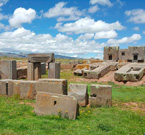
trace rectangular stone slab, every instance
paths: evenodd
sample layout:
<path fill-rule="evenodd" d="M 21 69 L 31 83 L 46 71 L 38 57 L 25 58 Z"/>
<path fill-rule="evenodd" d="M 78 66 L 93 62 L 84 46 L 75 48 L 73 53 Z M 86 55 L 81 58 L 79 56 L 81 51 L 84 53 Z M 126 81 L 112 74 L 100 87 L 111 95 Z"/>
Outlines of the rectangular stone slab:
<path fill-rule="evenodd" d="M 8 81 L 10 81 L 10 79 L 3 79 L 5 80 L 0 80 L 0 95 L 8 95 L 9 94 L 8 91 Z"/>
<path fill-rule="evenodd" d="M 88 89 L 87 85 L 83 84 L 71 84 L 73 83 L 69 84 L 69 88 L 68 93 L 69 96 L 74 96 L 77 100 L 79 105 L 82 106 L 86 106 L 88 103 Z"/>
<path fill-rule="evenodd" d="M 64 117 L 62 118 L 76 119 L 76 117 L 78 113 L 79 108 L 78 107 L 77 101 L 74 97 L 63 95 L 51 93 L 45 92 L 38 92 L 36 98 L 35 113 L 38 115 L 54 115 Z"/>
<path fill-rule="evenodd" d="M 13 96 L 16 95 L 20 97 L 20 99 L 35 99 L 36 95 L 36 85 L 37 81 L 30 81 L 16 80 L 11 80 L 13 81 L 9 81 L 8 84 L 8 90 L 10 94 L 9 96 Z"/>
<path fill-rule="evenodd" d="M 1 60 L 0 63 L 0 79 L 17 79 L 17 74 L 16 65 L 16 61 L 6 60 Z"/>
<path fill-rule="evenodd" d="M 54 93 L 67 95 L 67 80 L 63 79 L 39 79 L 39 80 L 36 87 L 37 91 L 41 91 L 46 92 Z"/>
<path fill-rule="evenodd" d="M 55 61 L 54 57 L 54 53 L 39 53 L 37 54 L 28 54 L 28 62 L 34 63 L 37 62 L 54 62 Z"/>
<path fill-rule="evenodd" d="M 96 85 L 92 84 L 90 87 L 90 94 L 92 98 L 89 99 L 89 104 L 92 105 L 92 104 L 96 106 L 112 106 L 112 86 L 108 85 Z"/>

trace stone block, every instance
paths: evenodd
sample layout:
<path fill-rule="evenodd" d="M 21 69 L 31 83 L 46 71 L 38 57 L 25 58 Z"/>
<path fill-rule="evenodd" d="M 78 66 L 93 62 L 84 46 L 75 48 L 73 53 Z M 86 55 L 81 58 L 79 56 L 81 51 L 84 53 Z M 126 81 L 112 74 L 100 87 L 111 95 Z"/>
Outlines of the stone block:
<path fill-rule="evenodd" d="M 40 62 L 34 63 L 32 63 L 28 62 L 28 64 L 27 68 L 28 66 L 27 71 L 27 80 L 39 80 L 37 79 L 41 78 L 41 63 Z"/>
<path fill-rule="evenodd" d="M 41 63 L 41 75 L 45 75 L 46 73 L 46 63 Z"/>
<path fill-rule="evenodd" d="M 9 94 L 8 91 L 8 81 L 10 81 L 10 79 L 3 79 L 5 80 L 0 80 L 0 95 L 8 95 Z"/>
<path fill-rule="evenodd" d="M 90 106 L 97 106 L 95 107 L 100 106 L 112 106 L 112 86 L 108 85 L 96 85 L 92 84 L 90 87 L 90 92 L 91 98 L 89 98 L 89 102 Z"/>
<path fill-rule="evenodd" d="M 28 54 L 28 62 L 33 63 L 38 62 L 42 63 L 40 62 L 54 62 L 55 61 L 54 54 L 55 53 L 40 53 L 38 54 Z"/>
<path fill-rule="evenodd" d="M 88 89 L 87 85 L 83 84 L 69 84 L 69 88 L 68 93 L 69 96 L 74 96 L 77 100 L 79 105 L 82 106 L 87 106 L 88 102 Z"/>
<path fill-rule="evenodd" d="M 30 81 L 16 80 L 11 80 L 13 81 L 9 81 L 8 84 L 8 90 L 10 93 L 9 97 L 10 96 L 12 96 L 16 95 L 20 97 L 20 99 L 35 99 L 36 95 L 36 83 L 38 82 L 34 81 Z"/>
<path fill-rule="evenodd" d="M 36 86 L 37 91 L 47 92 L 61 94 L 67 95 L 67 80 L 63 79 L 39 79 L 38 83 L 37 84 L 37 88 Z"/>
<path fill-rule="evenodd" d="M 16 61 L 7 60 L 4 60 L 0 61 L 0 79 L 16 79 L 17 77 L 16 65 Z"/>
<path fill-rule="evenodd" d="M 77 115 L 79 111 L 78 112 L 79 108 L 77 102 L 77 101 L 74 97 L 63 95 L 51 93 L 45 92 L 38 92 L 36 98 L 35 113 L 38 115 L 54 115 L 64 117 L 62 118 L 76 119 Z"/>
<path fill-rule="evenodd" d="M 48 78 L 56 79 L 60 79 L 60 63 L 58 62 L 54 63 L 49 63 L 48 72 Z"/>
<path fill-rule="evenodd" d="M 114 77 L 116 81 L 121 81 L 125 82 L 129 81 L 134 82 L 141 80 L 144 75 L 145 65 L 144 63 L 130 63 L 132 64 L 127 64 L 119 69 L 119 70 L 116 71 Z"/>

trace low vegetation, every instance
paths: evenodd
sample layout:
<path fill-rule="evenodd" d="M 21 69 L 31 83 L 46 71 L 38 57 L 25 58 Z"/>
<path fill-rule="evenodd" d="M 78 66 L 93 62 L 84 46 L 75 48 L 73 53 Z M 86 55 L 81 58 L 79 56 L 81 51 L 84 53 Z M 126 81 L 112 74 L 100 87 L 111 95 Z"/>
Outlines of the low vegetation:
<path fill-rule="evenodd" d="M 0 135 L 144 135 L 145 133 L 145 87 L 143 86 L 134 87 L 130 86 L 123 86 L 117 85 L 111 82 L 108 82 L 109 85 L 112 85 L 112 92 L 113 106 L 109 108 L 105 107 L 98 108 L 80 107 L 80 116 L 75 120 L 62 119 L 61 117 L 57 116 L 39 116 L 35 115 L 34 111 L 34 107 L 35 101 L 33 100 L 19 100 L 18 97 L 0 97 Z M 74 76 L 73 76 L 72 71 L 66 70 L 67 71 L 61 70 L 61 78 L 68 79 L 68 83 L 76 83 L 75 79 L 83 78 Z M 90 84 L 99 84 L 96 82 L 88 82 L 89 94 L 90 92 Z M 47 74 L 42 76 L 43 78 L 47 78 Z M 87 82 L 80 82 L 85 84 Z M 72 80 L 73 77 L 73 81 Z"/>

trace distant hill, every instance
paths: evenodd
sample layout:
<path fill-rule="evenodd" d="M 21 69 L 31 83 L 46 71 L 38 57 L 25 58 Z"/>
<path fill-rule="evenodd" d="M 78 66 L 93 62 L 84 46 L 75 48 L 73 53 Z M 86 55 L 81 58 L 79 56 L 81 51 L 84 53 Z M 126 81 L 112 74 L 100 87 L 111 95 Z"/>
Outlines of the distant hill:
<path fill-rule="evenodd" d="M 23 58 L 27 57 L 27 54 L 21 54 L 23 53 L 18 54 L 14 53 L 6 53 L 0 52 L 0 56 L 12 57 L 17 58 Z M 81 58 L 72 57 L 60 55 L 55 55 L 55 58 L 70 59 L 79 59 Z"/>

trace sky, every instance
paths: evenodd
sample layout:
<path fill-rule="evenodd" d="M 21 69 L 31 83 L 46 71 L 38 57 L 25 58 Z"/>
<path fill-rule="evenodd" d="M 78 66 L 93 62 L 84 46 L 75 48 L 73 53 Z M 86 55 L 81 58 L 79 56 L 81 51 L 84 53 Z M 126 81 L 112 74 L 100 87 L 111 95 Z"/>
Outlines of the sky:
<path fill-rule="evenodd" d="M 128 46 L 145 46 L 145 0 L 61 0 L 0 0 L 0 52 L 23 53 L 54 53 L 60 55 L 83 58 L 96 58 L 103 59 L 103 50 L 104 46 L 118 46 L 123 49 L 128 48 Z"/>

